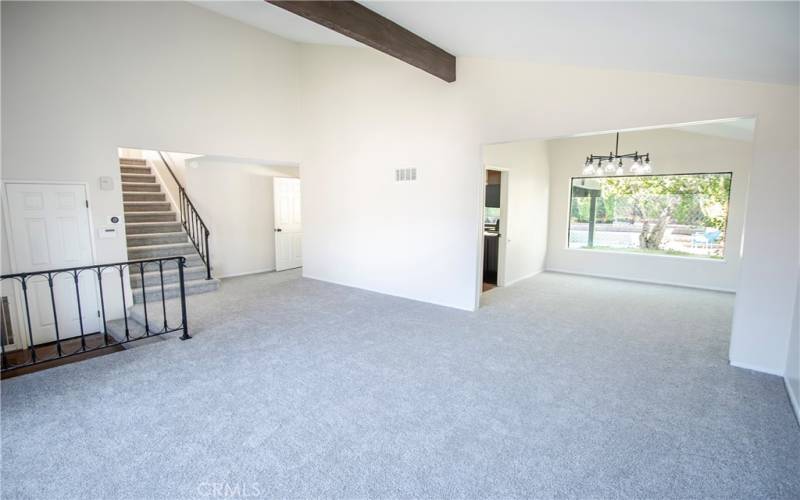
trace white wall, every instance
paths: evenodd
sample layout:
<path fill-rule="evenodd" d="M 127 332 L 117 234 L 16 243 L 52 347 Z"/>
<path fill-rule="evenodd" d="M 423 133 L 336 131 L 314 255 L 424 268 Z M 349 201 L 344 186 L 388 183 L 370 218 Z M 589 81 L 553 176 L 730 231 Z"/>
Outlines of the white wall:
<path fill-rule="evenodd" d="M 786 386 L 798 421 L 800 424 L 800 273 L 798 273 L 797 286 L 797 291 L 792 326 L 790 334 L 785 374 L 784 374 Z"/>
<path fill-rule="evenodd" d="M 550 185 L 547 146 L 544 141 L 522 141 L 510 143 L 488 145 L 483 148 L 483 161 L 487 166 L 498 167 L 507 172 L 507 219 L 505 227 L 506 250 L 504 264 L 504 285 L 508 286 L 520 280 L 531 276 L 543 270 L 547 247 L 549 196 Z"/>
<path fill-rule="evenodd" d="M 199 155 L 186 153 L 170 152 L 161 152 L 160 156 L 158 151 L 145 151 L 145 156 L 149 159 L 148 164 L 152 167 L 169 199 L 179 211 L 180 197 L 179 182 L 185 189 L 186 183 L 186 164 L 189 159 L 197 157 Z M 161 155 L 163 155 L 163 161 Z"/>
<path fill-rule="evenodd" d="M 484 171 L 472 107 L 464 105 L 464 97 L 458 85 L 450 86 L 365 50 L 340 51 L 332 48 L 310 47 L 304 54 L 304 96 L 303 101 L 305 149 L 301 169 L 303 182 L 304 276 L 464 309 L 473 309 L 476 301 L 478 246 L 483 237 L 478 225 L 483 213 L 479 203 Z M 417 182 L 394 182 L 394 168 L 417 167 Z"/>
<path fill-rule="evenodd" d="M 548 270 L 614 277 L 626 279 L 730 291 L 735 291 L 739 274 L 742 234 L 746 204 L 747 187 L 753 160 L 751 142 L 669 129 L 655 129 L 620 133 L 620 152 L 650 152 L 655 174 L 733 172 L 726 239 L 725 260 L 612 252 L 567 248 L 571 178 L 581 176 L 585 157 L 592 153 L 606 153 L 614 148 L 615 134 L 605 134 L 559 139 L 547 141 L 551 168 L 551 190 L 549 240 L 547 266 Z"/>
<path fill-rule="evenodd" d="M 479 145 L 535 138 L 565 137 L 584 133 L 757 115 L 754 162 L 745 217 L 746 239 L 743 246 L 730 357 L 734 364 L 783 374 L 796 285 L 790 276 L 798 260 L 798 87 L 656 74 L 585 69 L 459 57 L 457 82 L 448 85 L 388 57 L 365 49 L 312 46 L 303 48 L 305 149 L 303 164 L 306 250 L 304 263 L 307 276 L 466 309 L 474 308 L 478 285 L 479 201 L 484 182 Z M 392 182 L 391 169 L 411 165 L 421 168 L 421 180 L 416 184 L 399 185 Z"/>
<path fill-rule="evenodd" d="M 262 165 L 230 160 L 199 157 L 189 161 L 185 171 L 187 192 L 210 231 L 209 245 L 211 252 L 211 261 L 214 277 L 219 278 L 275 270 L 275 241 L 273 229 L 273 179 L 276 175 L 297 177 L 297 168 L 284 167 L 274 168 Z"/>
<path fill-rule="evenodd" d="M 298 133 L 298 45 L 193 6 L 175 2 L 2 2 L 2 179 L 88 182 L 92 219 L 97 228 L 111 215 L 123 216 L 117 147 L 127 147 L 236 155 L 282 161 L 299 159 Z M 124 235 L 114 239 L 96 239 L 97 262 L 114 262 L 128 259 Z M 116 183 L 114 191 L 100 191 L 98 178 L 111 175 Z"/>

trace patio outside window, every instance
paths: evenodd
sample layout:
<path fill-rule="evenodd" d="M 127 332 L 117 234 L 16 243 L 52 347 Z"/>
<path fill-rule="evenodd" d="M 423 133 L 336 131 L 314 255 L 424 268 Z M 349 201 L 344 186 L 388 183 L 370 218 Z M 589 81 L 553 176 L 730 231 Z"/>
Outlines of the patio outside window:
<path fill-rule="evenodd" d="M 672 255 L 719 259 L 724 258 L 729 199 L 732 179 L 732 173 L 715 173 L 709 174 L 653 175 L 573 178 L 571 184 L 571 197 L 568 248 L 621 251 L 661 255 Z"/>

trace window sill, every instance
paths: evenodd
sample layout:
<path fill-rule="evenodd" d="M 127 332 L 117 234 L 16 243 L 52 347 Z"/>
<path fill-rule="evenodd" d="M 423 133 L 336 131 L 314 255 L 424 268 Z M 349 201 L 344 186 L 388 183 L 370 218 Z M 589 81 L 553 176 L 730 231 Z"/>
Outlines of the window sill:
<path fill-rule="evenodd" d="M 717 264 L 722 264 L 727 263 L 728 259 L 725 257 L 718 259 L 700 256 L 688 256 L 650 253 L 630 252 L 618 250 L 593 249 L 564 247 L 564 250 L 574 252 L 621 255 L 637 257 L 650 257 L 705 262 Z"/>

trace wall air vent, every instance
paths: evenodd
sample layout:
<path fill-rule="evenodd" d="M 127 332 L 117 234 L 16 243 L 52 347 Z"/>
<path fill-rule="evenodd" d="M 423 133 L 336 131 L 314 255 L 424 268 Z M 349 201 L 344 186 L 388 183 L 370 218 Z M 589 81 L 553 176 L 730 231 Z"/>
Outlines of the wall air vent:
<path fill-rule="evenodd" d="M 417 181 L 417 168 L 402 168 L 400 169 L 395 169 L 395 181 L 398 182 Z"/>

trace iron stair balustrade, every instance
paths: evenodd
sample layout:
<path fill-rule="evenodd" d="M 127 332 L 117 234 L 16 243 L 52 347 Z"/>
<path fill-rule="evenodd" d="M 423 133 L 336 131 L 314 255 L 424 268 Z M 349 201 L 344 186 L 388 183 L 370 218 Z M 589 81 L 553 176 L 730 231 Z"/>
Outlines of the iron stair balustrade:
<path fill-rule="evenodd" d="M 183 227 L 197 251 L 206 267 L 206 280 L 212 279 L 210 263 L 209 240 L 210 231 L 200 216 L 190 199 L 185 189 L 175 174 L 161 151 L 158 153 L 163 163 L 171 175 L 178 188 L 179 194 L 179 203 L 181 222 Z"/>
<path fill-rule="evenodd" d="M 0 283 L 17 283 L 18 289 L 9 292 L 21 300 L 21 305 L 15 309 L 25 317 L 15 323 L 22 327 L 16 340 L 21 341 L 22 334 L 27 337 L 28 348 L 6 352 L 6 344 L 0 341 L 2 374 L 17 369 L 125 344 L 146 338 L 182 331 L 181 340 L 191 339 L 188 331 L 184 271 L 187 259 L 182 256 L 147 259 L 96 265 L 0 275 Z M 29 284 L 36 282 L 46 283 L 49 289 L 49 296 L 43 297 L 52 307 L 54 341 L 36 344 L 33 336 Z M 67 339 L 63 338 L 59 325 L 59 310 L 54 289 L 55 279 L 64 274 L 73 281 L 78 314 L 79 336 L 71 336 Z M 131 274 L 137 272 L 142 280 L 144 321 L 144 335 L 132 336 L 127 314 L 127 303 L 125 291 L 125 269 Z M 108 281 L 107 271 L 115 278 L 119 279 L 124 323 L 124 339 L 109 340 L 104 283 Z M 164 285 L 164 275 L 165 263 L 175 262 L 178 272 L 181 324 L 170 328 L 166 307 L 166 297 Z M 145 273 L 149 263 L 153 269 L 157 265 L 164 328 L 152 329 L 148 318 Z M 97 312 L 101 330 L 86 333 L 84 319 L 86 315 L 81 303 L 81 275 L 94 276 L 99 308 Z M 80 347 L 65 353 L 63 343 L 80 337 Z M 37 350 L 55 345 L 55 356 L 40 357 Z M 8 358 L 18 352 L 24 355 L 25 361 L 13 364 Z M 102 343 L 93 347 L 88 347 L 87 338 L 102 338 Z"/>

